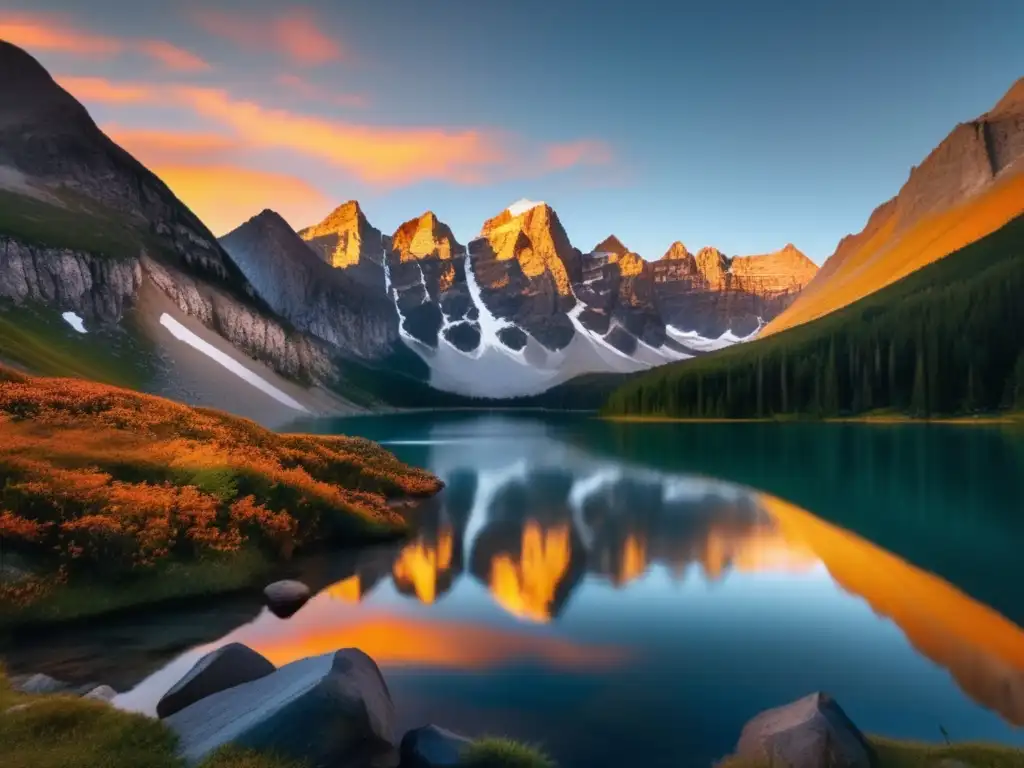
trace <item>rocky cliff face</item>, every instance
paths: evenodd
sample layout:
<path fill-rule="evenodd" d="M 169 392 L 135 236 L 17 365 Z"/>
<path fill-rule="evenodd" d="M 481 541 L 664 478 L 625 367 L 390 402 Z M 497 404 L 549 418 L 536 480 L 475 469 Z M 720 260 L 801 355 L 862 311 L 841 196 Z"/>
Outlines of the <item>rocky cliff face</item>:
<path fill-rule="evenodd" d="M 582 273 L 581 255 L 572 246 L 557 216 L 550 206 L 522 202 L 514 205 L 484 223 L 480 237 L 469 244 L 470 261 L 485 304 L 496 317 L 510 322 L 529 334 L 549 350 L 559 350 L 569 343 L 573 335 L 573 327 L 566 314 L 575 306 L 572 285 L 580 280 Z"/>
<path fill-rule="evenodd" d="M 790 243 L 777 252 L 753 256 L 728 257 L 715 248 L 705 247 L 693 255 L 679 242 L 673 244 L 660 260 L 651 265 L 659 309 L 666 324 L 683 331 L 697 331 L 701 336 L 716 338 L 727 332 L 743 337 L 755 331 L 763 321 L 769 321 L 792 302 L 817 271 L 817 266 Z"/>
<path fill-rule="evenodd" d="M 656 301 L 652 265 L 626 247 L 616 236 L 611 235 L 582 258 L 582 278 L 574 287 L 576 295 L 586 308 L 580 314 L 580 322 L 588 329 L 605 337 L 609 344 L 625 354 L 632 354 L 637 347 L 637 338 L 656 349 L 666 343 L 665 324 L 662 319 Z"/>
<path fill-rule="evenodd" d="M 393 296 L 402 319 L 403 334 L 432 349 L 436 349 L 442 338 L 461 351 L 468 352 L 476 348 L 480 341 L 479 313 L 470 296 L 466 278 L 466 248 L 456 241 L 450 228 L 438 219 L 433 212 L 428 211 L 419 217 L 404 222 L 391 237 L 388 259 L 388 275 Z"/>
<path fill-rule="evenodd" d="M 328 265 L 345 271 L 348 276 L 363 285 L 369 292 L 381 292 L 385 283 L 384 270 L 386 246 L 381 232 L 371 226 L 357 201 L 348 201 L 337 208 L 319 223 L 299 231 L 299 235 Z"/>
<path fill-rule="evenodd" d="M 202 222 L 154 175 L 100 131 L 81 104 L 59 87 L 35 59 L 15 46 L 0 41 L 0 184 L 7 215 L 0 236 L 0 296 L 18 302 L 42 303 L 104 323 L 118 323 L 136 304 L 141 290 L 149 284 L 163 292 L 184 312 L 252 357 L 260 359 L 279 374 L 306 382 L 326 381 L 334 375 L 325 347 L 289 328 L 277 318 Z M 54 246 L 77 238 L 90 245 L 74 249 Z"/>
<path fill-rule="evenodd" d="M 137 259 L 113 260 L 85 252 L 28 245 L 6 237 L 0 237 L 0 297 L 17 303 L 35 302 L 78 313 L 88 323 L 119 324 L 136 304 L 145 281 L 149 281 L 171 299 L 185 314 L 195 318 L 251 357 L 262 361 L 281 374 L 298 381 L 329 384 L 336 376 L 326 349 L 287 329 L 272 317 L 239 300 L 230 293 L 146 256 Z"/>
<path fill-rule="evenodd" d="M 345 268 L 333 268 L 317 255 L 277 213 L 265 210 L 222 238 L 220 243 L 259 293 L 274 311 L 302 330 L 346 352 L 368 360 L 378 359 L 389 354 L 398 339 L 398 317 L 381 284 L 379 292 L 369 289 L 356 279 L 354 272 L 359 269 L 358 261 Z"/>
<path fill-rule="evenodd" d="M 768 334 L 814 319 L 849 304 L 994 231 L 1024 211 L 1024 77 L 1015 84 L 992 110 L 969 122 L 958 125 L 919 165 L 911 169 L 908 180 L 895 197 L 875 208 L 862 232 L 844 238 L 797 301 L 764 330 Z"/>
<path fill-rule="evenodd" d="M 176 263 L 245 297 L 254 295 L 236 267 L 229 261 L 205 226 L 180 202 L 160 180 L 98 129 L 84 107 L 55 83 L 43 67 L 26 52 L 0 40 L 0 174 L 0 188 L 7 187 L 16 193 L 34 195 L 43 201 L 99 219 L 95 226 L 114 225 L 122 229 L 122 238 L 166 261 Z"/>

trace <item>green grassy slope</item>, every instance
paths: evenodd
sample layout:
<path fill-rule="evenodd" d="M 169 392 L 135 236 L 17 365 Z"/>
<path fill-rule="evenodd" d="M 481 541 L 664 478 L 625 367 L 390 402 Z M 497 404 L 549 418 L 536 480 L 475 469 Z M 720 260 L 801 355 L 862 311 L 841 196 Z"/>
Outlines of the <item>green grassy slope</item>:
<path fill-rule="evenodd" d="M 996 232 L 835 313 L 774 336 L 659 369 L 629 381 L 612 394 L 602 411 L 607 415 L 645 415 L 690 418 L 759 418 L 794 414 L 828 418 L 884 411 L 927 417 L 1002 411 L 1024 407 L 1024 228 L 1024 217 L 1019 217 Z"/>

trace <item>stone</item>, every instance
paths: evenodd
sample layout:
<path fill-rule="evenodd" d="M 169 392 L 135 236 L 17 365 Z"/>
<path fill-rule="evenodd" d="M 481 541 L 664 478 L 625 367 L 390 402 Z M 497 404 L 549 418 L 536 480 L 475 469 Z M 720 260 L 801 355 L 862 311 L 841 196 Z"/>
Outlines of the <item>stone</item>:
<path fill-rule="evenodd" d="M 838 704 L 828 694 L 817 692 L 780 707 L 767 710 L 755 716 L 744 727 L 736 748 L 736 756 L 741 759 L 791 768 L 867 768 L 877 765 L 877 758 L 867 740 Z"/>
<path fill-rule="evenodd" d="M 280 580 L 269 585 L 265 588 L 264 593 L 268 606 L 273 613 L 282 618 L 286 618 L 292 615 L 308 601 L 311 595 L 309 587 L 301 582 L 294 580 Z"/>
<path fill-rule="evenodd" d="M 276 671 L 276 667 L 263 656 L 241 643 L 230 643 L 206 654 L 192 667 L 190 671 L 169 689 L 159 701 L 156 708 L 157 716 L 163 719 L 210 695 L 269 675 Z"/>
<path fill-rule="evenodd" d="M 82 696 L 83 699 L 110 702 L 117 696 L 117 692 L 111 687 L 107 685 L 100 685 L 94 687 Z"/>
<path fill-rule="evenodd" d="M 408 731 L 400 742 L 401 768 L 457 768 L 461 762 L 461 756 L 466 747 L 471 744 L 471 740 L 432 724 Z"/>
<path fill-rule="evenodd" d="M 359 760 L 389 762 L 398 756 L 395 735 L 395 711 L 386 683 L 372 658 L 352 648 L 293 662 L 264 677 L 211 695 L 174 714 L 164 721 L 179 737 L 179 753 L 192 766 L 223 745 L 233 744 L 243 748 L 271 751 L 303 762 L 311 768 L 335 768 L 352 764 Z"/>
<path fill-rule="evenodd" d="M 16 691 L 27 694 L 51 694 L 67 692 L 70 687 L 68 684 L 44 674 L 34 674 L 27 676 L 21 676 L 12 678 L 12 685 Z"/>

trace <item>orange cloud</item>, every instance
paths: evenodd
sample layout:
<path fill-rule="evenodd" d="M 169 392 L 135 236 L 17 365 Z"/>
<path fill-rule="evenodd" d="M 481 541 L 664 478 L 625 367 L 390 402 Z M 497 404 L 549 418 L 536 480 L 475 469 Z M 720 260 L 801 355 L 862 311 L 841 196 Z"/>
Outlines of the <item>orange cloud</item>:
<path fill-rule="evenodd" d="M 290 74 L 282 74 L 275 78 L 275 82 L 282 87 L 304 99 L 315 102 L 324 103 L 347 108 L 365 108 L 369 102 L 365 95 L 336 92 L 329 90 L 298 76 Z"/>
<path fill-rule="evenodd" d="M 428 180 L 445 180 L 463 183 L 479 183 L 482 169 L 509 165 L 510 159 L 495 136 L 479 129 L 399 128 L 359 125 L 265 108 L 254 102 L 233 100 L 225 91 L 201 88 L 177 88 L 177 95 L 200 114 L 230 127 L 251 146 L 268 149 L 286 149 L 321 159 L 346 170 L 371 183 L 386 185 L 403 185 Z"/>
<path fill-rule="evenodd" d="M 149 164 L 143 155 L 135 156 L 149 167 L 207 226 L 217 236 L 223 235 L 263 209 L 272 208 L 290 222 L 303 222 L 320 218 L 331 206 L 332 200 L 304 180 L 286 174 L 269 172 L 230 165 Z"/>
<path fill-rule="evenodd" d="M 224 157 L 226 153 L 242 148 L 236 139 L 220 134 L 207 132 L 167 131 L 155 129 L 129 129 L 114 125 L 106 125 L 104 130 L 113 140 L 146 163 L 161 164 L 185 162 L 192 163 L 202 160 L 213 160 Z"/>
<path fill-rule="evenodd" d="M 205 71 L 211 69 L 210 65 L 200 57 L 188 51 L 162 40 L 146 40 L 136 43 L 136 49 L 163 65 L 168 70 L 178 72 L 191 73 Z"/>
<path fill-rule="evenodd" d="M 612 162 L 612 150 L 605 142 L 587 139 L 566 143 L 549 145 L 545 151 L 546 167 L 551 170 L 563 170 L 580 165 L 603 165 Z"/>
<path fill-rule="evenodd" d="M 140 83 L 117 83 L 98 77 L 56 76 L 55 81 L 78 100 L 88 102 L 121 103 L 136 103 L 151 102 L 157 98 L 157 92 L 155 88 L 149 85 Z"/>
<path fill-rule="evenodd" d="M 153 39 L 147 40 L 122 39 L 77 28 L 64 15 L 50 14 L 13 14 L 0 12 L 0 38 L 24 48 L 106 58 L 130 51 L 139 53 L 162 65 L 165 69 L 178 72 L 195 72 L 207 70 L 211 67 L 204 60 L 192 53 L 165 41 Z"/>
<path fill-rule="evenodd" d="M 339 43 L 324 34 L 314 14 L 310 10 L 298 9 L 271 18 L 257 19 L 211 9 L 198 9 L 191 14 L 196 23 L 208 33 L 227 40 L 240 47 L 261 50 L 271 49 L 287 57 L 297 64 L 307 66 L 322 64 L 342 59 L 343 52 Z"/>
<path fill-rule="evenodd" d="M 106 57 L 122 51 L 123 43 L 115 38 L 75 29 L 61 16 L 45 14 L 38 15 L 2 13 L 0 17 L 0 38 L 14 44 L 25 48 Z"/>

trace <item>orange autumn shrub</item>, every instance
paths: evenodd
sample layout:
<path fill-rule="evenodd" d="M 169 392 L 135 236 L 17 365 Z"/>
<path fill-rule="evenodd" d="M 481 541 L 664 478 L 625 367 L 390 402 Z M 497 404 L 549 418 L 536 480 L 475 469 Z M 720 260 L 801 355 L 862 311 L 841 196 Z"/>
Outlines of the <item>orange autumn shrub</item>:
<path fill-rule="evenodd" d="M 390 453 L 368 440 L 338 436 L 280 435 L 246 420 L 92 382 L 13 375 L 0 365 L 0 539 L 70 572 L 106 573 L 149 568 L 166 559 L 206 557 L 257 545 L 285 558 L 305 542 L 333 536 L 358 536 L 399 529 L 405 522 L 389 503 L 394 499 L 432 495 L 442 486 L 432 474 L 403 465 Z"/>

